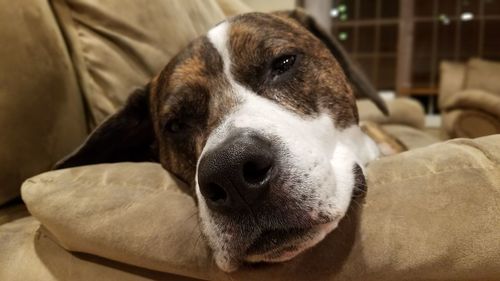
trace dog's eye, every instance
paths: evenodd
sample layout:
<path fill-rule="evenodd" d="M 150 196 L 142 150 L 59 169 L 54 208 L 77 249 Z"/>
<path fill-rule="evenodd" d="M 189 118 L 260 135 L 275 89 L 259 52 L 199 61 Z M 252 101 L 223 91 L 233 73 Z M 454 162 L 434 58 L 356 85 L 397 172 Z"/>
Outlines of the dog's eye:
<path fill-rule="evenodd" d="M 175 119 L 170 121 L 166 124 L 165 128 L 168 133 L 177 134 L 181 132 L 186 129 L 187 125 L 179 120 L 177 119 Z"/>
<path fill-rule="evenodd" d="M 296 55 L 285 55 L 279 57 L 272 62 L 271 67 L 271 72 L 273 76 L 278 76 L 286 72 L 292 68 L 296 60 Z"/>

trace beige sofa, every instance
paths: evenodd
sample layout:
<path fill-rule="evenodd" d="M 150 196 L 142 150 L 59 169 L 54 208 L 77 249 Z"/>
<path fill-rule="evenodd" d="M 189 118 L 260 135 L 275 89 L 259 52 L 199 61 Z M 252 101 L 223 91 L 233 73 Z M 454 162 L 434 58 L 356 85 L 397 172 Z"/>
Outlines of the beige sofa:
<path fill-rule="evenodd" d="M 191 40 L 228 15 L 250 10 L 238 1 L 192 0 L 138 0 L 104 1 L 91 0 L 13 1 L 0 0 L 0 18 L 5 24 L 0 25 L 0 33 L 8 44 L 0 44 L 0 120 L 4 130 L 0 143 L 0 280 L 190 280 L 194 279 L 228 280 L 493 280 L 500 275 L 498 233 L 495 222 L 500 212 L 496 203 L 499 199 L 499 136 L 475 140 L 460 140 L 428 146 L 438 141 L 422 133 L 423 115 L 421 108 L 411 100 L 397 100 L 389 104 L 390 117 L 384 117 L 365 101 L 359 101 L 361 119 L 376 121 L 414 150 L 374 162 L 368 169 L 369 192 L 364 202 L 353 203 L 352 213 L 342 222 L 342 226 L 317 247 L 289 263 L 259 268 L 245 268 L 231 275 L 224 274 L 214 266 L 207 247 L 199 235 L 193 200 L 180 191 L 176 182 L 156 164 L 125 163 L 84 167 L 47 173 L 26 181 L 23 187 L 23 197 L 32 216 L 15 200 L 25 179 L 48 170 L 54 162 L 79 144 L 95 125 L 118 108 L 133 88 L 144 84 L 181 48 Z"/>
<path fill-rule="evenodd" d="M 7 223 L 0 227 L 0 280 L 256 280 L 319 280 L 497 280 L 500 275 L 500 225 L 498 221 L 500 193 L 500 135 L 475 140 L 458 139 L 384 158 L 369 164 L 367 172 L 368 192 L 365 197 L 355 197 L 348 213 L 337 228 L 318 245 L 287 263 L 264 266 L 246 266 L 229 275 L 217 269 L 207 246 L 201 237 L 193 199 L 182 191 L 174 179 L 156 163 L 125 163 L 97 165 L 50 172 L 28 180 L 22 187 L 23 198 L 33 216 Z"/>
<path fill-rule="evenodd" d="M 471 59 L 466 64 L 449 62 L 445 61 L 441 63 L 441 75 L 439 91 L 439 107 L 442 114 L 443 128 L 450 137 L 464 137 L 473 138 L 500 133 L 500 63 L 487 61 L 479 59 Z"/>

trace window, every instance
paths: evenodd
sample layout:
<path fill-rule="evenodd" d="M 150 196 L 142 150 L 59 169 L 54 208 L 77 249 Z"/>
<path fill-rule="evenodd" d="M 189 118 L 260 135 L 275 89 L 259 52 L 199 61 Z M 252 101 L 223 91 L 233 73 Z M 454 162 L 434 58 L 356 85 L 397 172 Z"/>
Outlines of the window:
<path fill-rule="evenodd" d="M 428 93 L 437 92 L 439 63 L 443 60 L 466 61 L 472 57 L 480 57 L 493 60 L 500 60 L 500 0 L 358 0 L 324 0 L 331 2 L 331 31 L 342 43 L 346 49 L 361 66 L 377 88 L 381 90 L 396 90 L 400 93 L 424 92 Z M 401 29 L 402 24 L 411 28 Z M 398 46 L 406 49 L 398 51 Z M 407 75 L 397 75 L 399 73 L 407 73 Z"/>

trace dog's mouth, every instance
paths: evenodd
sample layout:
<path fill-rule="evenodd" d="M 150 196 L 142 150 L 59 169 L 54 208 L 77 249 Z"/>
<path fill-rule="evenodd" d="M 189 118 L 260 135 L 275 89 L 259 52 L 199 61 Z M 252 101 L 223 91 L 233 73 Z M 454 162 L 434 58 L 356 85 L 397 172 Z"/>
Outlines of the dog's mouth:
<path fill-rule="evenodd" d="M 270 252 L 277 253 L 281 252 L 294 251 L 296 247 L 294 244 L 295 241 L 299 240 L 303 237 L 307 236 L 309 229 L 305 229 L 293 228 L 295 229 L 281 230 L 274 230 L 266 231 L 259 236 L 252 244 L 249 248 L 246 253 L 250 257 L 261 256 L 266 254 Z"/>
<path fill-rule="evenodd" d="M 304 251 L 320 242 L 329 232 L 335 228 L 338 222 L 334 221 L 307 228 L 296 228 L 272 230 L 264 231 L 250 246 L 247 250 L 246 253 L 245 261 L 250 263 L 261 262 L 281 262 L 289 260 L 293 258 Z"/>

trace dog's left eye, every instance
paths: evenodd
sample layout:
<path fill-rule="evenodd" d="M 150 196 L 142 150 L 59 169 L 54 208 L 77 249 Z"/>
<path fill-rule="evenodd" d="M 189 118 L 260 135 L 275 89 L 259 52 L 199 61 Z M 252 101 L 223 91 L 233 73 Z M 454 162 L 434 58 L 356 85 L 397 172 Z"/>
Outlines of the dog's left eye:
<path fill-rule="evenodd" d="M 277 58 L 272 62 L 271 67 L 271 74 L 274 76 L 278 76 L 288 71 L 292 68 L 295 63 L 296 59 L 296 55 L 285 55 Z"/>

